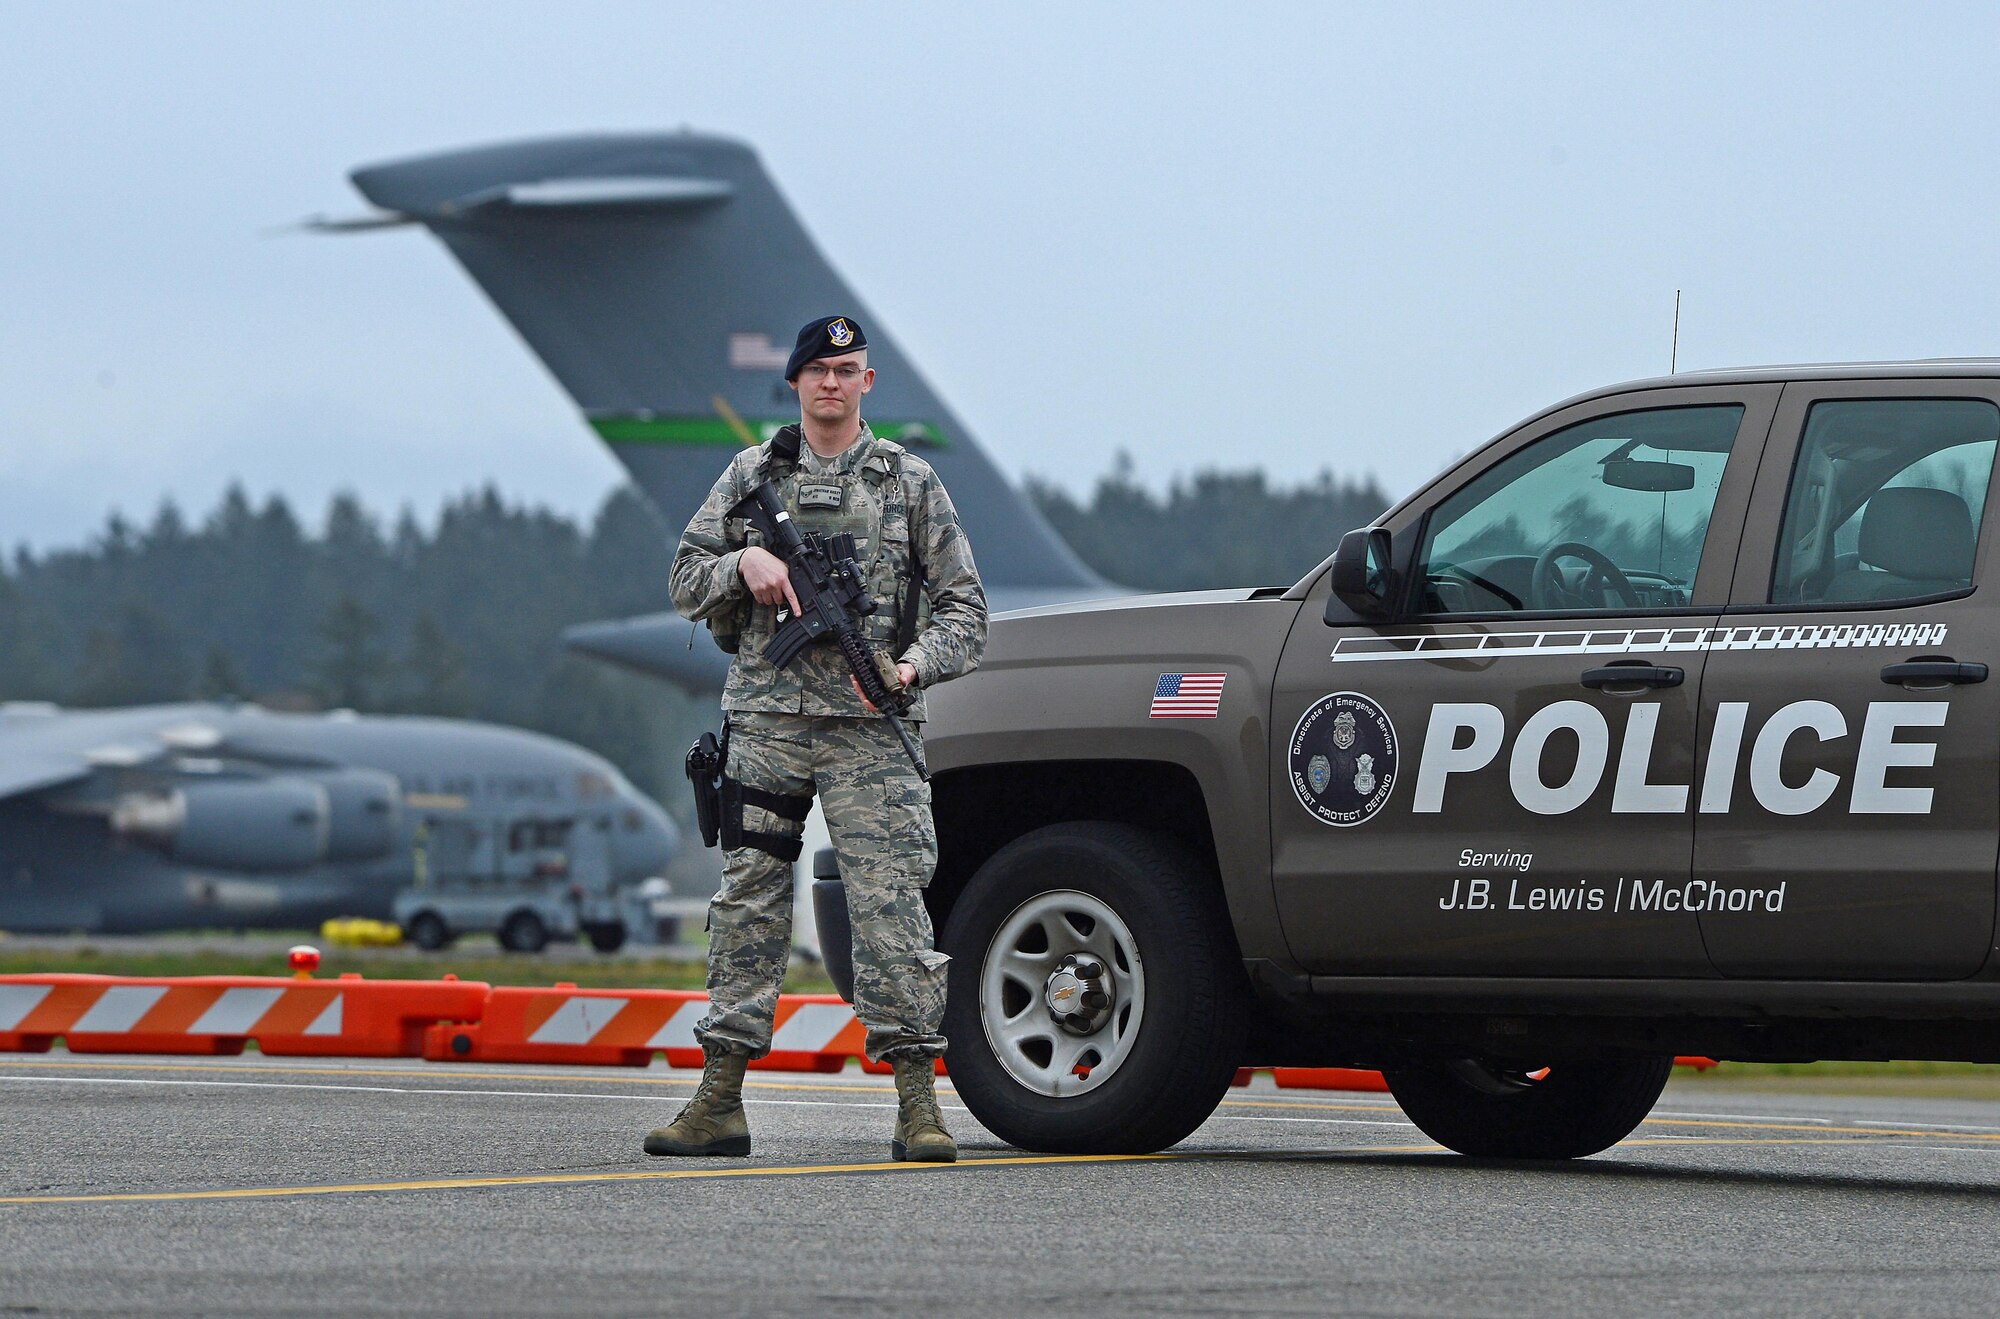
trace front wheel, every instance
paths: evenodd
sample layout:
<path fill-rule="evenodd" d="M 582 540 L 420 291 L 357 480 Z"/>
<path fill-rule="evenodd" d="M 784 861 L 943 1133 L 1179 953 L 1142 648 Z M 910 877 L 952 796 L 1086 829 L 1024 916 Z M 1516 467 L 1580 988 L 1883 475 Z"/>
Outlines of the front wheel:
<path fill-rule="evenodd" d="M 589 923 L 583 927 L 591 948 L 602 953 L 615 953 L 622 948 L 627 938 L 627 928 L 623 922 Z"/>
<path fill-rule="evenodd" d="M 406 928 L 406 937 L 417 947 L 425 951 L 438 951 L 448 946 L 452 941 L 452 934 L 441 917 L 434 912 L 426 911 L 413 916 Z"/>
<path fill-rule="evenodd" d="M 541 951 L 549 941 L 548 929 L 541 918 L 531 911 L 519 911 L 509 916 L 499 931 L 498 940 L 503 948 L 511 952 L 532 953 Z"/>
<path fill-rule="evenodd" d="M 1003 1140 L 1026 1149 L 1060 1153 L 1145 1153 L 1171 1146 L 1193 1132 L 1215 1110 L 1239 1064 L 1248 994 L 1226 909 L 1210 871 L 1168 839 L 1123 824 L 1088 822 L 1048 826 L 1009 843 L 980 867 L 953 908 L 940 946 L 951 955 L 947 1018 L 951 1081 L 975 1118 Z"/>
<path fill-rule="evenodd" d="M 1557 1062 L 1543 1068 L 1481 1059 L 1465 1059 L 1389 1070 L 1384 1074 L 1391 1092 L 1412 1123 L 1448 1149 L 1471 1156 L 1518 1159 L 1572 1159 L 1598 1153 L 1626 1137 L 1651 1111 L 1672 1071 L 1672 1056 Z"/>

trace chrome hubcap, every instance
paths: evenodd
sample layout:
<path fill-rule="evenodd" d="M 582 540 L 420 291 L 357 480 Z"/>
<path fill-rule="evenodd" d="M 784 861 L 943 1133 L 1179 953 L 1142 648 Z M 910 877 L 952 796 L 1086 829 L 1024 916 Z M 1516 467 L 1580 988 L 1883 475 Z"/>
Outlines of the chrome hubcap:
<path fill-rule="evenodd" d="M 1114 1004 L 1115 984 L 1101 961 L 1089 956 L 1071 953 L 1065 956 L 1055 972 L 1050 975 L 1044 989 L 1045 1005 L 1052 1020 L 1068 1034 L 1082 1036 L 1097 1033 L 1109 1022 Z"/>
<path fill-rule="evenodd" d="M 980 1015 L 987 1041 L 1009 1076 L 1030 1090 L 1052 1097 L 1082 1094 L 1106 1082 L 1129 1057 L 1143 1019 L 1146 977 L 1135 940 L 1125 922 L 1103 901 L 1078 891 L 1056 890 L 1028 899 L 1003 922 L 986 952 L 980 978 Z"/>

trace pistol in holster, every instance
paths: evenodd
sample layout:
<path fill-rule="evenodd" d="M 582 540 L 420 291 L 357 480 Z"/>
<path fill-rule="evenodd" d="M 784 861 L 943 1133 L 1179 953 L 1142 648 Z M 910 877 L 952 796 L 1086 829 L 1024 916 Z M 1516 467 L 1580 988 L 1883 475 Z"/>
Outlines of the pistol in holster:
<path fill-rule="evenodd" d="M 720 841 L 722 828 L 722 785 L 729 730 L 726 722 L 720 742 L 714 733 L 704 731 L 687 754 L 685 769 L 693 789 L 698 825 L 705 847 L 715 848 Z"/>

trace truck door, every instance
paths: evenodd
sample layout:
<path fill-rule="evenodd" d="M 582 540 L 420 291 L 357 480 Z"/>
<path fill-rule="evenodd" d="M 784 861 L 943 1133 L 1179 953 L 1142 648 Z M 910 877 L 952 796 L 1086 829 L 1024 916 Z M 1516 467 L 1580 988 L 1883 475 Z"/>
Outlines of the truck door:
<path fill-rule="evenodd" d="M 2000 381 L 1939 379 L 1788 384 L 1757 481 L 1724 630 L 1711 651 L 1701 702 L 1708 747 L 1695 821 L 1695 884 L 1689 892 L 1715 963 L 1728 976 L 1945 979 L 1969 976 L 1986 962 L 1994 934 L 1996 848 L 2000 848 L 2000 683 L 1985 681 L 1986 665 L 2000 662 L 2000 604 L 1992 596 L 1995 567 L 1982 520 L 2000 434 Z"/>
<path fill-rule="evenodd" d="M 1705 636 L 1725 601 L 1749 488 L 1780 386 L 1654 390 L 1560 410 L 1474 456 L 1388 520 L 1402 604 L 1390 621 L 1354 621 L 1319 582 L 1288 639 L 1274 690 L 1272 792 L 1275 891 L 1288 942 L 1304 967 L 1321 974 L 1712 975 L 1694 913 L 1631 909 L 1638 885 L 1686 884 L 1691 874 L 1694 731 Z"/>
<path fill-rule="evenodd" d="M 612 855 L 613 818 L 609 813 L 587 812 L 579 815 L 566 840 L 567 872 L 571 890 L 577 897 L 579 918 L 592 923 L 608 923 L 619 919 L 616 896 L 613 892 L 614 874 Z"/>
<path fill-rule="evenodd" d="M 481 872 L 476 857 L 481 831 L 473 821 L 459 817 L 431 817 L 424 822 L 417 835 L 418 863 L 418 887 L 450 886 L 462 889 L 469 878 Z"/>

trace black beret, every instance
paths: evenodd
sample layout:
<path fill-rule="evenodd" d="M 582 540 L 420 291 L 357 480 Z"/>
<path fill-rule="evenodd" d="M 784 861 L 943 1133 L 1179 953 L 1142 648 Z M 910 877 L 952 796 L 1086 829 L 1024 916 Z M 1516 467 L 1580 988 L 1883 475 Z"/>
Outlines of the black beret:
<path fill-rule="evenodd" d="M 799 330 L 795 347 L 787 363 L 784 378 L 793 382 L 808 362 L 822 358 L 841 355 L 866 348 L 867 340 L 861 326 L 852 317 L 832 316 L 810 322 Z"/>

